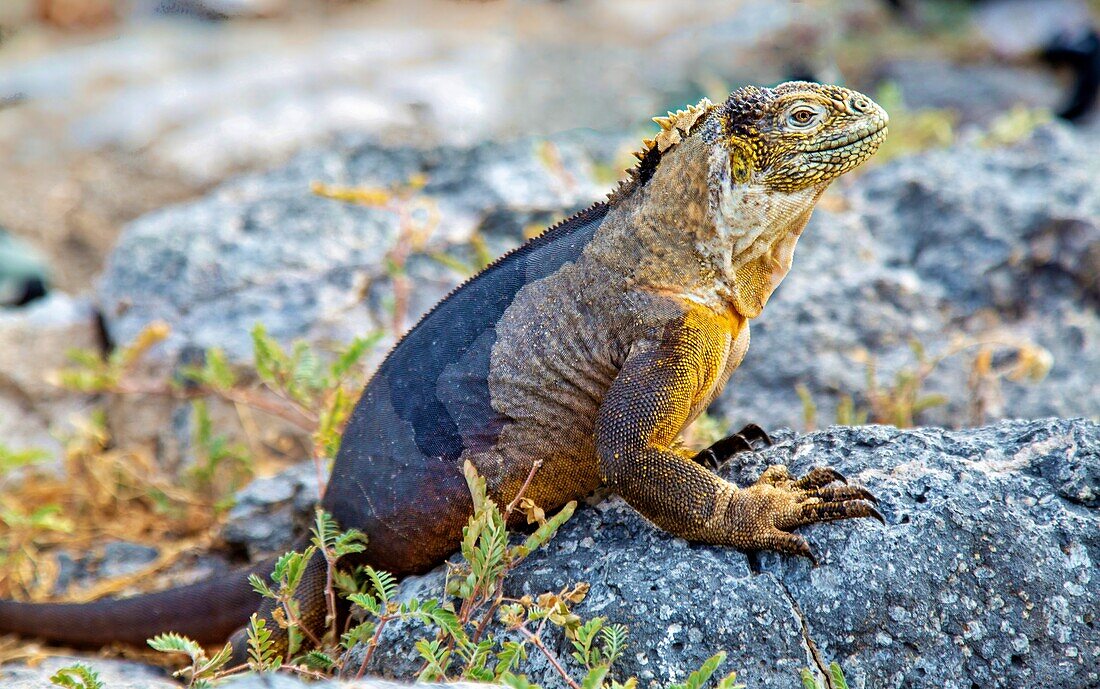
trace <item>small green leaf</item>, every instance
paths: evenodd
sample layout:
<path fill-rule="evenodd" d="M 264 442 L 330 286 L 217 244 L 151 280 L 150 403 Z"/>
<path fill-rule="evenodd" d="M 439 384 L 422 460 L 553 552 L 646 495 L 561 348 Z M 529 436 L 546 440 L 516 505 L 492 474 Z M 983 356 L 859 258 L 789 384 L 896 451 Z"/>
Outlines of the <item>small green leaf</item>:
<path fill-rule="evenodd" d="M 700 689 L 709 679 L 713 675 L 717 668 L 725 659 L 726 653 L 720 651 L 706 660 L 698 669 L 690 674 L 685 683 L 681 685 L 672 685 L 680 689 Z"/>
<path fill-rule="evenodd" d="M 324 671 L 329 671 L 336 667 L 337 661 L 330 656 L 318 650 L 314 650 L 307 653 L 302 659 L 305 665 L 313 669 Z"/>
<path fill-rule="evenodd" d="M 746 685 L 742 684 L 735 684 L 737 678 L 737 674 L 734 670 L 718 681 L 717 689 L 746 689 Z"/>
<path fill-rule="evenodd" d="M 333 542 L 333 548 L 337 558 L 350 554 L 362 552 L 366 549 L 367 537 L 364 533 L 355 529 L 342 532 L 338 535 Z"/>
<path fill-rule="evenodd" d="M 600 635 L 603 646 L 602 654 L 604 663 L 609 666 L 619 659 L 627 646 L 626 640 L 628 633 L 626 627 L 620 624 L 614 624 L 601 629 Z"/>
<path fill-rule="evenodd" d="M 532 683 L 528 681 L 526 675 L 515 675 L 510 672 L 505 672 L 500 675 L 498 679 L 503 684 L 513 689 L 541 689 L 539 685 Z"/>
<path fill-rule="evenodd" d="M 396 594 L 399 587 L 399 583 L 393 575 L 386 571 L 378 570 L 368 566 L 365 569 L 366 574 L 373 584 L 376 594 L 380 599 L 383 604 L 388 603 Z"/>
<path fill-rule="evenodd" d="M 276 598 L 276 595 L 269 586 L 258 574 L 250 574 L 248 580 L 254 591 L 263 597 L 272 599 Z"/>
<path fill-rule="evenodd" d="M 306 569 L 307 561 L 304 553 L 291 551 L 283 554 L 277 561 L 272 574 L 272 579 L 281 584 L 285 594 L 293 594 L 296 590 Z"/>
<path fill-rule="evenodd" d="M 210 677 L 224 666 L 231 658 L 233 651 L 232 644 L 227 642 L 217 653 L 206 662 L 197 666 L 194 675 L 194 679 Z"/>
<path fill-rule="evenodd" d="M 289 366 L 289 359 L 282 347 L 272 338 L 268 335 L 263 325 L 257 324 L 252 331 L 255 370 L 261 381 L 271 387 L 279 387 L 281 378 Z"/>
<path fill-rule="evenodd" d="M 590 669 L 582 681 L 581 685 L 582 689 L 599 689 L 603 684 L 605 678 L 609 671 L 608 666 L 600 665 Z"/>
<path fill-rule="evenodd" d="M 384 331 L 376 331 L 365 337 L 356 338 L 338 357 L 329 370 L 333 382 L 338 382 L 355 366 L 359 363 L 367 352 L 374 348 L 384 335 Z"/>
<path fill-rule="evenodd" d="M 0 443 L 0 477 L 14 469 L 38 463 L 47 459 L 50 457 L 50 453 L 44 450 L 37 448 L 33 448 L 21 450 L 13 450 Z"/>
<path fill-rule="evenodd" d="M 486 505 L 487 499 L 486 483 L 484 478 L 479 475 L 472 462 L 465 460 L 463 468 L 464 476 L 472 496 L 475 515 L 483 510 Z"/>
<path fill-rule="evenodd" d="M 104 684 L 100 679 L 98 673 L 83 663 L 77 663 L 61 668 L 50 677 L 50 681 L 53 685 L 63 687 L 67 689 L 104 689 Z"/>
<path fill-rule="evenodd" d="M 497 652 L 497 665 L 495 670 L 499 678 L 501 674 L 512 671 L 518 668 L 520 663 L 528 658 L 525 644 L 509 640 L 501 641 L 501 650 Z"/>
<path fill-rule="evenodd" d="M 576 501 L 570 501 L 526 539 L 523 547 L 528 553 L 532 552 L 547 542 L 557 531 L 573 514 L 577 505 Z"/>
<path fill-rule="evenodd" d="M 200 658 L 205 658 L 205 654 L 200 644 L 184 636 L 170 632 L 163 634 L 157 635 L 147 641 L 148 645 L 156 651 L 168 653 L 182 653 L 187 655 L 193 660 Z"/>
<path fill-rule="evenodd" d="M 416 642 L 415 647 L 425 661 L 425 667 L 418 677 L 418 681 L 423 682 L 438 681 L 445 680 L 450 661 L 451 650 L 444 648 L 441 640 L 431 640 L 421 639 Z"/>
<path fill-rule="evenodd" d="M 341 635 L 340 646 L 346 650 L 350 650 L 354 645 L 361 643 L 367 643 L 374 633 L 376 626 L 374 622 L 370 621 L 366 621 L 357 625 Z"/>
<path fill-rule="evenodd" d="M 375 616 L 380 616 L 382 611 L 380 602 L 374 595 L 367 593 L 356 593 L 347 596 L 347 600 L 371 614 Z"/>
<path fill-rule="evenodd" d="M 830 663 L 829 670 L 836 689 L 849 689 L 849 686 L 838 663 L 834 662 Z"/>
<path fill-rule="evenodd" d="M 274 649 L 274 642 L 271 638 L 271 630 L 266 628 L 266 621 L 253 612 L 247 631 L 249 666 L 255 672 L 268 672 L 278 670 L 282 663 L 282 658 Z"/>
<path fill-rule="evenodd" d="M 803 668 L 800 676 L 803 687 L 803 689 L 820 689 L 820 686 L 812 674 L 809 669 Z"/>

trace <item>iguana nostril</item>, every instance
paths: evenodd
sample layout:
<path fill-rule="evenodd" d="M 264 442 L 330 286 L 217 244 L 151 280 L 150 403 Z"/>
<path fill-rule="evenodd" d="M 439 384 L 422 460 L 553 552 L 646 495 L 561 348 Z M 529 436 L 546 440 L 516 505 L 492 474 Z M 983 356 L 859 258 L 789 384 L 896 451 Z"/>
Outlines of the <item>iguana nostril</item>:
<path fill-rule="evenodd" d="M 866 99 L 858 96 L 851 96 L 848 103 L 851 110 L 859 114 L 866 114 L 869 109 L 869 105 Z"/>

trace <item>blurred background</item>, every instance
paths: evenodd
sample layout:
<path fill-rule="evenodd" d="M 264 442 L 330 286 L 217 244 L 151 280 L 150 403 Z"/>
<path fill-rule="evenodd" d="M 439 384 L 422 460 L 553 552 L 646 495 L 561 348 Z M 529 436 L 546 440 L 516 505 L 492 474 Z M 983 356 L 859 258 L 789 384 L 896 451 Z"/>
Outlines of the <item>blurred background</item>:
<path fill-rule="evenodd" d="M 699 0 L 510 1 L 400 0 L 1 0 L 0 10 L 0 226 L 30 244 L 49 266 L 50 283 L 69 292 L 88 288 L 123 224 L 144 212 L 198 195 L 235 173 L 269 167 L 340 132 L 367 133 L 383 144 L 463 144 L 553 133 L 578 127 L 643 133 L 650 116 L 709 95 L 714 100 L 745 83 L 768 84 L 796 77 L 843 83 L 914 111 L 933 110 L 933 116 L 898 122 L 890 144 L 908 148 L 949 144 L 971 125 L 988 125 L 1024 110 L 1060 115 L 1080 126 L 1092 126 L 1100 70 L 1095 3 L 1078 0 L 990 0 L 983 2 L 904 0 Z M 24 299 L 42 291 L 34 284 L 9 289 Z"/>

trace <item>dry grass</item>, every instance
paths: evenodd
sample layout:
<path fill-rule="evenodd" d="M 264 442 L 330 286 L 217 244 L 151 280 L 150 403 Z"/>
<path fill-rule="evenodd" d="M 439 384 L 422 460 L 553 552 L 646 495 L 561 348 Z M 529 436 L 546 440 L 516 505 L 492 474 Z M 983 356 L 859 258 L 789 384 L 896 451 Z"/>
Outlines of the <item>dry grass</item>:
<path fill-rule="evenodd" d="M 151 573 L 162 571 L 174 563 L 182 553 L 209 546 L 214 540 L 221 510 L 214 509 L 220 497 L 207 491 L 194 490 L 178 477 L 167 475 L 147 452 L 113 448 L 102 422 L 85 422 L 68 442 L 61 470 L 30 469 L 17 479 L 7 479 L 0 504 L 0 597 L 34 601 L 51 600 L 59 572 L 58 556 L 62 551 L 79 552 L 111 539 L 152 546 L 161 553 L 157 560 L 133 575 L 103 582 L 91 588 L 64 596 L 69 600 L 88 600 L 120 591 L 151 580 Z"/>

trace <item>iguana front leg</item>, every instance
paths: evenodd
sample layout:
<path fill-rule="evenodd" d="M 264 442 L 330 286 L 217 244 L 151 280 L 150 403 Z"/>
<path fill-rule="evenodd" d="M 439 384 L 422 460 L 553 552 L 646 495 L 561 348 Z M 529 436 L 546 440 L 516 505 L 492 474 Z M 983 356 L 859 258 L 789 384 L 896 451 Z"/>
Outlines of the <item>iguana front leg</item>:
<path fill-rule="evenodd" d="M 704 468 L 689 453 L 675 449 L 674 443 L 699 401 L 711 391 L 731 334 L 722 328 L 722 319 L 700 319 L 697 314 L 679 319 L 665 328 L 659 339 L 644 340 L 635 344 L 603 400 L 596 423 L 596 440 L 603 479 L 634 508 L 664 531 L 692 540 L 731 546 L 744 550 L 772 550 L 815 559 L 805 539 L 791 532 L 795 528 L 813 523 L 860 517 L 882 518 L 872 504 L 874 498 L 862 487 L 828 485 L 842 478 L 835 470 L 817 468 L 801 480 L 793 480 L 784 467 L 770 467 L 754 485 L 741 489 Z"/>

